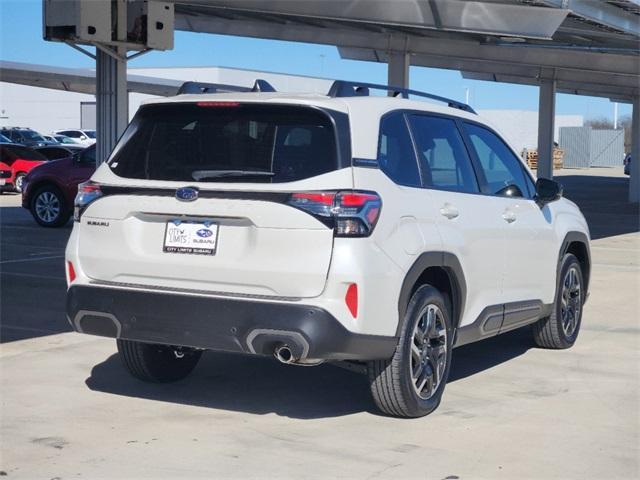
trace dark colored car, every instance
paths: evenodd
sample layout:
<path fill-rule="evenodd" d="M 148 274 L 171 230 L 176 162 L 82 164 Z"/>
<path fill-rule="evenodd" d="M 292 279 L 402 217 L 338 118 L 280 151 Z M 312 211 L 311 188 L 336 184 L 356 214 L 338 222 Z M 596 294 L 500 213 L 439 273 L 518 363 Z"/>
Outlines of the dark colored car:
<path fill-rule="evenodd" d="M 10 139 L 5 136 L 1 134 L 0 135 L 0 143 L 12 143 Z"/>
<path fill-rule="evenodd" d="M 50 145 L 42 147 L 35 148 L 36 151 L 40 153 L 46 157 L 50 160 L 55 160 L 69 157 L 85 149 L 87 147 L 80 145 L 73 146 L 69 145 L 63 145 L 60 144 L 56 145 Z"/>
<path fill-rule="evenodd" d="M 22 200 L 22 206 L 30 211 L 38 224 L 47 227 L 59 227 L 65 224 L 73 213 L 74 199 L 77 193 L 78 184 L 87 180 L 92 175 L 96 168 L 95 157 L 95 144 L 68 158 L 50 161 L 33 170 L 25 179 Z"/>
<path fill-rule="evenodd" d="M 35 147 L 55 144 L 47 140 L 39 133 L 29 128 L 11 127 L 5 127 L 0 129 L 0 133 L 11 140 L 14 143 L 24 145 L 30 147 Z"/>
<path fill-rule="evenodd" d="M 12 174 L 6 180 L 5 185 L 2 186 L 2 190 L 7 190 L 21 192 L 23 187 L 23 181 L 27 174 L 34 168 L 48 161 L 46 157 L 32 149 L 21 145 L 4 143 L 0 145 L 0 162 L 8 166 Z"/>
<path fill-rule="evenodd" d="M 631 175 L 630 174 L 631 154 L 628 154 L 625 158 L 623 162 L 624 166 L 624 174 L 629 175 Z"/>

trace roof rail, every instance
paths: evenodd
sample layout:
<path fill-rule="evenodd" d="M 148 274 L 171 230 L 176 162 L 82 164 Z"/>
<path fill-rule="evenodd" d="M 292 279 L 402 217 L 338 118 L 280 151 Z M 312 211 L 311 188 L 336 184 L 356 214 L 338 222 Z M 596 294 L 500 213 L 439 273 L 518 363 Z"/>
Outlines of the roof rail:
<path fill-rule="evenodd" d="M 226 92 L 274 92 L 276 91 L 274 87 L 266 81 L 262 79 L 256 79 L 254 83 L 253 87 L 246 87 L 234 85 L 194 82 L 192 81 L 184 82 L 179 89 L 177 94 L 200 94 Z"/>
<path fill-rule="evenodd" d="M 337 80 L 332 85 L 328 93 L 329 97 L 343 97 L 366 96 L 370 95 L 369 89 L 392 92 L 393 97 L 401 96 L 406 99 L 411 95 L 427 98 L 445 103 L 450 107 L 459 109 L 471 113 L 476 114 L 476 112 L 467 104 L 454 100 L 436 95 L 414 90 L 399 87 L 377 84 Z"/>

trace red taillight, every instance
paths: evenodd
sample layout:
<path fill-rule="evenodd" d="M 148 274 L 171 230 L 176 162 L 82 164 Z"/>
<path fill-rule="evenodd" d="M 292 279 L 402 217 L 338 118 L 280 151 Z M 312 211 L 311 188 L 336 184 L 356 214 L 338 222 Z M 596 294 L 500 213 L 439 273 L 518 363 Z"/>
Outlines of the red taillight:
<path fill-rule="evenodd" d="M 240 105 L 238 102 L 234 102 L 214 101 L 200 101 L 202 102 L 197 102 L 197 106 L 202 107 L 236 107 Z"/>
<path fill-rule="evenodd" d="M 345 295 L 345 302 L 351 314 L 355 318 L 357 318 L 358 310 L 358 291 L 357 284 L 350 284 Z"/>
<path fill-rule="evenodd" d="M 308 202 L 318 203 L 324 205 L 332 206 L 335 198 L 335 193 L 326 193 L 322 192 L 318 193 L 307 193 L 304 192 L 300 193 L 292 193 L 291 199 L 301 203 Z"/>
<path fill-rule="evenodd" d="M 337 237 L 365 237 L 370 235 L 379 217 L 382 204 L 380 196 L 374 192 L 342 191 L 340 192 L 299 192 L 291 194 L 288 204 L 301 209 L 319 218 L 324 223 L 333 227 Z"/>
<path fill-rule="evenodd" d="M 103 196 L 100 184 L 93 182 L 89 180 L 89 181 L 82 183 L 78 185 L 78 191 L 74 203 L 74 221 L 79 221 L 83 212 L 90 203 Z"/>
<path fill-rule="evenodd" d="M 348 207 L 361 206 L 365 205 L 369 201 L 379 201 L 379 198 L 377 194 L 359 193 L 342 193 L 340 197 L 342 206 Z"/>
<path fill-rule="evenodd" d="M 72 283 L 76 278 L 76 274 L 73 265 L 70 261 L 67 261 L 67 267 L 69 283 Z"/>

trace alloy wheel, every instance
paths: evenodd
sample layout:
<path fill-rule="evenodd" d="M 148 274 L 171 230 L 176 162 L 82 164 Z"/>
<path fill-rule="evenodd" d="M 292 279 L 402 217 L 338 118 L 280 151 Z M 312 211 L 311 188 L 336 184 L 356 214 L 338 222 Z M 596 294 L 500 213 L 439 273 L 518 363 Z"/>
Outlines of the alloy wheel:
<path fill-rule="evenodd" d="M 448 342 L 446 325 L 442 311 L 437 305 L 429 304 L 423 311 L 414 328 L 411 342 L 411 357 L 410 362 L 412 386 L 420 398 L 427 399 L 432 397 L 440 385 L 444 376 L 446 368 Z"/>
<path fill-rule="evenodd" d="M 38 195 L 35 201 L 35 207 L 36 213 L 39 219 L 46 223 L 51 223 L 57 220 L 61 212 L 61 203 L 58 197 L 53 192 L 45 191 Z"/>
<path fill-rule="evenodd" d="M 24 175 L 18 175 L 15 179 L 15 190 L 20 193 L 22 191 L 24 180 Z"/>
<path fill-rule="evenodd" d="M 566 337 L 571 337 L 575 332 L 577 328 L 582 304 L 580 278 L 576 267 L 572 266 L 567 272 L 563 280 L 561 296 L 561 318 L 563 331 Z"/>

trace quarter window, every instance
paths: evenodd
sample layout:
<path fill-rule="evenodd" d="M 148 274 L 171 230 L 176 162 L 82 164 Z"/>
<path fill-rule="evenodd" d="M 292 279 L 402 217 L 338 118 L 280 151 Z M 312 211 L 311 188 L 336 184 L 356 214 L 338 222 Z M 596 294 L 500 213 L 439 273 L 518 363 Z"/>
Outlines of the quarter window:
<path fill-rule="evenodd" d="M 425 182 L 427 186 L 439 189 L 470 193 L 478 193 L 479 189 L 472 165 L 461 135 L 454 120 L 447 118 L 415 114 L 410 116 L 410 121 L 423 171 Z"/>
<path fill-rule="evenodd" d="M 510 149 L 499 137 L 489 130 L 475 124 L 465 123 L 465 127 L 475 150 L 491 194 L 502 195 L 506 188 L 514 185 L 518 187 L 522 196 L 530 198 L 532 194 L 529 189 L 524 170 L 520 162 Z"/>
<path fill-rule="evenodd" d="M 79 161 L 85 163 L 95 163 L 96 161 L 96 148 L 95 144 L 91 146 L 82 151 L 79 155 Z"/>
<path fill-rule="evenodd" d="M 404 115 L 401 111 L 387 115 L 382 119 L 378 149 L 378 154 L 377 158 L 381 169 L 391 180 L 400 185 L 415 187 L 421 187 L 421 179 L 410 135 Z"/>

